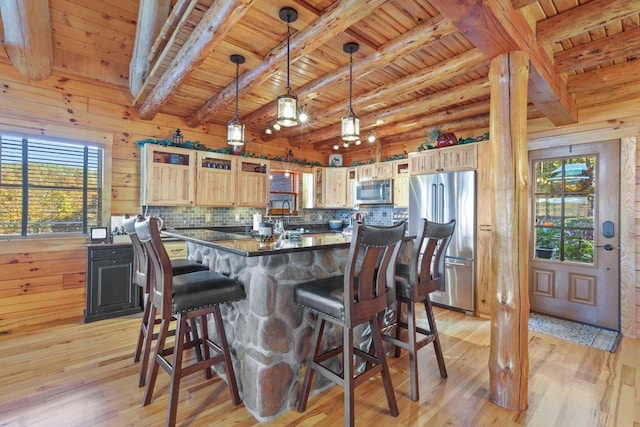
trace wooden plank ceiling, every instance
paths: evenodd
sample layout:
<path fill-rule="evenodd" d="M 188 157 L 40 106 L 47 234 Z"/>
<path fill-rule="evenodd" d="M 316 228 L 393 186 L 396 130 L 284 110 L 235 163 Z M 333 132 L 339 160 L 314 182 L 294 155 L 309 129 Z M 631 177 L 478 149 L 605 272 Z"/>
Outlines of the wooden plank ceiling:
<path fill-rule="evenodd" d="M 353 109 L 360 118 L 363 138 L 370 129 L 385 143 L 424 139 L 432 126 L 460 133 L 488 127 L 489 94 L 488 73 L 490 59 L 509 50 L 523 50 L 530 53 L 529 118 L 545 116 L 557 126 L 577 122 L 579 108 L 640 97 L 640 0 L 329 0 L 139 0 L 140 7 L 159 7 L 158 12 L 138 23 L 137 41 L 126 45 L 120 53 L 132 58 L 131 75 L 137 73 L 144 79 L 140 85 L 132 85 L 132 102 L 143 119 L 152 120 L 159 112 L 184 117 L 191 127 L 210 122 L 225 125 L 235 114 L 235 65 L 228 60 L 231 54 L 242 54 L 247 60 L 240 67 L 238 113 L 248 129 L 259 133 L 262 140 L 285 136 L 293 146 L 320 149 L 331 147 L 339 138 L 339 118 L 347 111 L 349 100 L 349 55 L 342 50 L 346 42 L 357 42 L 361 47 L 353 56 Z M 285 6 L 296 8 L 299 19 L 291 23 L 290 86 L 310 116 L 309 123 L 268 135 L 264 133 L 267 123 L 275 118 L 275 98 L 284 93 L 287 79 L 286 23 L 279 19 L 278 11 Z M 65 33 L 56 17 L 68 2 L 86 11 L 81 16 L 89 16 L 92 9 L 101 14 L 97 1 L 50 0 L 54 32 Z M 74 20 L 68 19 L 68 26 L 80 25 Z M 137 0 L 125 2 L 128 10 Z"/>

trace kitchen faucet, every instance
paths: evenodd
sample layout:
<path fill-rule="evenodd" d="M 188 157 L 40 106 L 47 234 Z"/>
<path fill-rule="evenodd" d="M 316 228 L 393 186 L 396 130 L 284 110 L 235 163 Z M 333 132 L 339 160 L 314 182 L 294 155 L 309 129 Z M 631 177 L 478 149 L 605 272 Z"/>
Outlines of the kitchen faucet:
<path fill-rule="evenodd" d="M 287 219 L 289 223 L 290 221 L 290 216 L 291 206 L 289 200 L 284 199 L 282 203 L 281 214 L 281 218 L 284 224 L 284 213 L 285 203 L 287 206 Z"/>

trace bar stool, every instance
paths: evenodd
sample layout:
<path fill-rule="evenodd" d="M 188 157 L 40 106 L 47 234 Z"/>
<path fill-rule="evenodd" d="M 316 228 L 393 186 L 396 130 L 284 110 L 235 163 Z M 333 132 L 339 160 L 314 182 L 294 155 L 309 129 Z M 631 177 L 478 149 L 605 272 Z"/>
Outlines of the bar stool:
<path fill-rule="evenodd" d="M 420 228 L 418 232 L 409 265 L 397 263 L 396 268 L 396 276 L 397 320 L 394 336 L 384 333 L 383 339 L 395 345 L 395 357 L 400 357 L 401 348 L 408 350 L 409 356 L 411 395 L 411 400 L 415 401 L 419 400 L 417 351 L 429 343 L 433 343 L 441 378 L 447 378 L 447 372 L 429 294 L 437 290 L 444 290 L 445 280 L 444 262 L 446 251 L 455 228 L 455 219 L 445 224 L 433 222 L 423 218 L 420 223 Z M 428 325 L 428 329 L 417 326 L 414 303 L 422 302 L 425 308 Z M 401 321 L 403 304 L 407 305 L 407 322 Z M 401 339 L 401 329 L 407 330 L 407 341 Z M 416 333 L 420 333 L 423 337 L 418 342 Z"/>
<path fill-rule="evenodd" d="M 144 308 L 134 358 L 134 362 L 138 362 L 142 357 L 142 362 L 140 370 L 139 387 L 145 386 L 149 356 L 152 342 L 158 335 L 153 333 L 154 327 L 160 323 L 159 319 L 149 317 L 151 306 L 149 295 L 150 288 L 149 277 L 147 273 L 148 267 L 148 262 L 146 254 L 142 244 L 138 238 L 135 229 L 135 222 L 144 217 L 140 215 L 132 217 L 125 215 L 123 222 L 123 227 L 125 232 L 130 238 L 132 244 L 134 255 L 133 263 L 132 282 L 138 285 L 142 291 Z M 197 262 L 186 259 L 173 259 L 171 263 L 172 272 L 174 276 L 198 271 L 203 271 L 208 270 L 207 266 Z"/>
<path fill-rule="evenodd" d="M 170 260 L 162 242 L 155 217 L 146 220 L 142 218 L 135 223 L 136 234 L 144 246 L 149 261 L 151 310 L 151 319 L 158 313 L 161 321 L 151 368 L 146 386 L 143 402 L 143 406 L 148 405 L 151 401 L 159 368 L 161 367 L 171 376 L 166 426 L 175 426 L 180 381 L 182 377 L 203 370 L 207 379 L 211 377 L 211 366 L 223 362 L 233 403 L 237 405 L 241 402 L 219 305 L 246 298 L 244 290 L 238 281 L 214 271 L 202 271 L 173 276 Z M 202 359 L 183 367 L 183 352 L 188 349 L 202 347 L 203 353 Z M 215 343 L 209 338 L 206 316 L 213 315 L 219 342 Z M 191 339 L 188 334 L 188 322 L 192 319 L 194 328 L 197 318 L 200 322 L 201 333 L 199 338 Z M 173 346 L 166 347 L 169 334 L 169 325 L 175 318 L 176 324 Z"/>
<path fill-rule="evenodd" d="M 354 388 L 378 373 L 382 373 L 382 378 L 391 415 L 398 416 L 398 410 L 383 346 L 377 316 L 387 308 L 395 299 L 394 293 L 388 290 L 388 285 L 394 282 L 395 263 L 407 224 L 403 222 L 389 227 L 368 226 L 358 223 L 353 231 L 348 255 L 345 267 L 345 274 L 311 281 L 296 286 L 294 293 L 297 303 L 316 312 L 317 316 L 303 384 L 298 402 L 298 411 L 303 412 L 306 408 L 314 372 L 315 371 L 344 388 L 344 417 L 345 425 L 354 425 Z M 321 352 L 321 342 L 326 321 L 342 327 L 343 333 L 343 344 Z M 367 352 L 353 346 L 354 327 L 364 323 L 370 323 L 373 347 Z M 325 362 L 342 353 L 342 373 L 335 372 Z M 365 371 L 354 376 L 354 356 L 366 360 Z"/>

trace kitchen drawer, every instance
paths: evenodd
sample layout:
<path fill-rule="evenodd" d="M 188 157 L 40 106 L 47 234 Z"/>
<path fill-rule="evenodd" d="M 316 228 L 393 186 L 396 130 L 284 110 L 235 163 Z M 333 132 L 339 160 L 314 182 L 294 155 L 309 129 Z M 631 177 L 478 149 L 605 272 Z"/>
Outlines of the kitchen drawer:
<path fill-rule="evenodd" d="M 164 245 L 168 255 L 170 259 L 187 258 L 187 245 L 185 241 L 163 241 Z"/>
<path fill-rule="evenodd" d="M 133 259 L 133 249 L 131 245 L 108 245 L 103 248 L 92 248 L 89 252 L 91 261 L 105 260 L 124 259 Z"/>

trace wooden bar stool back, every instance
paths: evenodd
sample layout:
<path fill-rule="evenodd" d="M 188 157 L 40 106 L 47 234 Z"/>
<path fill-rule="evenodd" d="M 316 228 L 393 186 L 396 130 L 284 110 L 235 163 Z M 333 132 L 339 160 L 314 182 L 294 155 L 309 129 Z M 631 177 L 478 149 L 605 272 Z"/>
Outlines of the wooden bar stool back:
<path fill-rule="evenodd" d="M 143 313 L 134 356 L 134 363 L 142 360 L 139 379 L 139 388 L 145 385 L 148 366 L 148 362 L 153 340 L 157 339 L 157 333 L 154 333 L 154 327 L 160 323 L 160 319 L 156 318 L 150 318 L 151 302 L 149 295 L 150 287 L 148 271 L 148 261 L 144 248 L 137 235 L 135 229 L 135 225 L 136 221 L 144 219 L 142 215 L 133 216 L 125 215 L 123 222 L 123 227 L 125 232 L 129 237 L 131 241 L 134 255 L 133 261 L 132 282 L 140 287 L 142 292 L 143 309 Z M 171 264 L 173 275 L 177 275 L 200 271 L 208 270 L 208 267 L 200 263 L 186 259 L 172 259 Z"/>
<path fill-rule="evenodd" d="M 317 315 L 304 380 L 298 402 L 298 409 L 301 413 L 306 407 L 315 371 L 344 388 L 344 425 L 354 425 L 354 388 L 376 374 L 381 373 L 391 415 L 398 416 L 398 410 L 383 346 L 377 316 L 395 300 L 394 292 L 386 286 L 394 282 L 395 263 L 407 224 L 403 222 L 389 227 L 368 226 L 358 223 L 353 232 L 345 268 L 345 274 L 307 282 L 296 286 L 294 295 L 297 303 L 314 311 Z M 322 351 L 321 342 L 326 321 L 339 326 L 343 329 L 342 345 Z M 367 322 L 371 327 L 372 346 L 368 352 L 354 347 L 354 327 Z M 342 354 L 342 372 L 337 372 L 329 366 L 331 358 Z M 354 356 L 364 362 L 365 371 L 356 373 L 354 367 Z"/>
<path fill-rule="evenodd" d="M 157 311 L 161 321 L 155 349 L 144 395 L 143 406 L 150 404 L 160 366 L 170 375 L 169 400 L 167 419 L 167 426 L 175 426 L 180 381 L 182 377 L 203 370 L 206 378 L 211 378 L 211 367 L 216 364 L 223 363 L 233 403 L 238 405 L 241 401 L 219 305 L 246 298 L 244 290 L 238 281 L 214 271 L 201 271 L 174 276 L 168 255 L 161 240 L 156 218 L 152 217 L 146 220 L 142 218 L 135 223 L 136 232 L 145 249 L 149 261 L 151 314 L 154 318 Z M 202 347 L 202 359 L 183 367 L 183 351 L 189 349 Z M 209 337 L 207 322 L 207 315 L 213 315 L 219 343 L 214 343 Z M 199 319 L 201 333 L 194 340 L 189 337 L 187 324 L 190 320 L 194 329 Z M 175 335 L 173 345 L 168 345 L 169 325 L 174 318 L 176 322 Z"/>
<path fill-rule="evenodd" d="M 432 342 L 442 379 L 448 377 L 429 294 L 437 290 L 445 290 L 445 268 L 444 263 L 446 251 L 452 237 L 455 226 L 455 219 L 445 224 L 433 222 L 423 218 L 416 238 L 409 265 L 397 263 L 396 268 L 397 321 L 394 335 L 384 334 L 383 339 L 395 345 L 395 356 L 400 357 L 401 348 L 407 349 L 409 353 L 411 400 L 415 401 L 419 399 L 417 350 Z M 423 303 L 425 307 L 428 329 L 417 326 L 415 308 L 415 303 Z M 402 306 L 406 304 L 407 322 L 402 320 Z M 402 339 L 402 330 L 407 330 L 407 340 Z M 421 340 L 417 341 L 417 333 L 422 335 Z"/>

